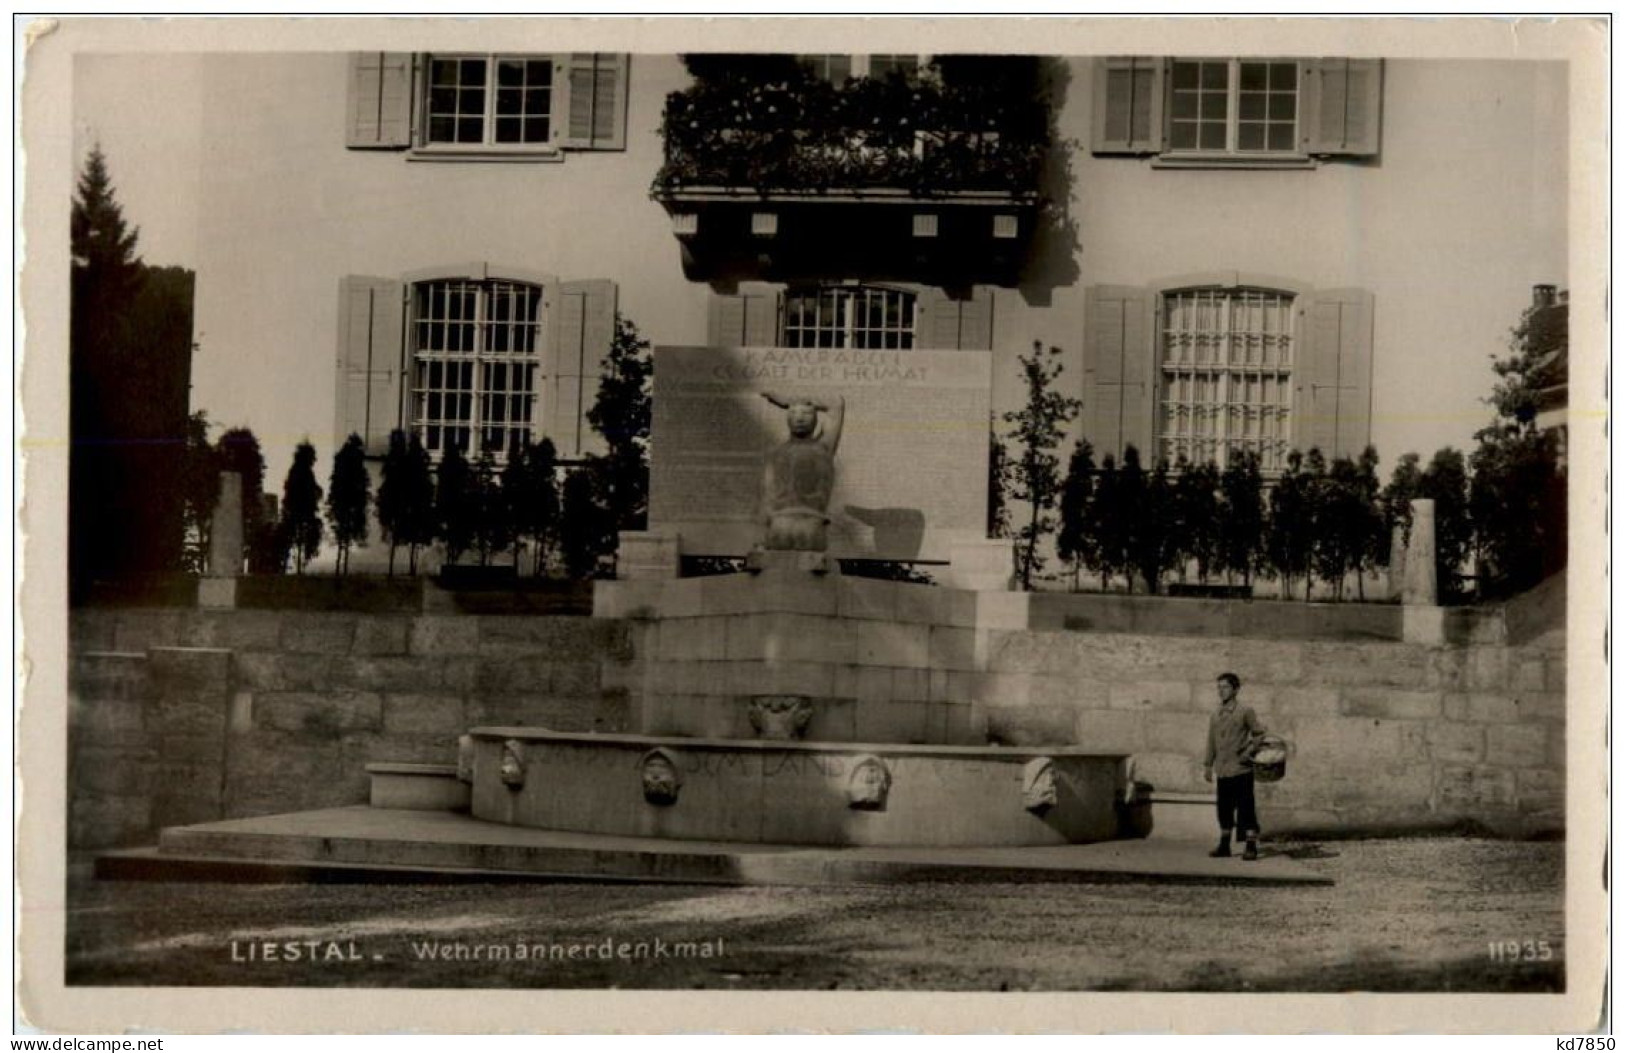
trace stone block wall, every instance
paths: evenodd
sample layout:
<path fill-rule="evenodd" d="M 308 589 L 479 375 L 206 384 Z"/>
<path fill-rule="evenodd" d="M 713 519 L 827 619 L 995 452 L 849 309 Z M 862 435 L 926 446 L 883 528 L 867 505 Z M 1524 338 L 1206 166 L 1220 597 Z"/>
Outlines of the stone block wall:
<path fill-rule="evenodd" d="M 630 656 L 622 624 L 581 618 L 137 609 L 75 612 L 70 629 L 70 844 L 86 848 L 151 841 L 160 827 L 225 818 L 361 803 L 367 799 L 366 764 L 378 761 L 453 763 L 457 736 L 476 724 L 542 726 L 564 731 L 625 730 L 628 697 L 616 674 Z"/>
<path fill-rule="evenodd" d="M 1560 634 L 1533 645 L 1482 644 L 1432 647 L 1394 642 L 1363 643 L 995 630 L 986 638 L 987 662 L 976 691 L 992 739 L 1015 744 L 1057 741 L 1134 753 L 1140 776 L 1166 792 L 1199 792 L 1208 716 L 1216 703 L 1215 676 L 1232 670 L 1244 681 L 1240 699 L 1255 708 L 1266 727 L 1289 740 L 1288 776 L 1277 784 L 1259 784 L 1264 825 L 1274 831 L 1403 830 L 1471 824 L 1525 836 L 1563 829 L 1566 728 L 1565 657 Z"/>
<path fill-rule="evenodd" d="M 451 763 L 457 735 L 474 726 L 532 726 L 564 731 L 621 731 L 648 724 L 651 714 L 630 711 L 651 684 L 690 703 L 667 712 L 667 733 L 744 735 L 730 696 L 776 690 L 853 700 L 851 738 L 885 741 L 990 741 L 1015 745 L 1074 745 L 1135 754 L 1141 777 L 1170 793 L 1203 792 L 1200 765 L 1217 673 L 1234 670 L 1244 681 L 1242 696 L 1292 747 L 1286 780 L 1260 789 L 1269 831 L 1378 831 L 1472 824 L 1520 836 L 1563 828 L 1567 728 L 1562 630 L 1532 633 L 1515 645 L 1489 631 L 1437 647 L 1386 640 L 1338 640 L 1033 629 L 1025 595 L 984 593 L 966 607 L 951 590 L 887 589 L 870 582 L 846 582 L 833 610 L 863 622 L 865 631 L 845 638 L 805 630 L 817 595 L 786 592 L 770 615 L 730 613 L 739 583 L 701 578 L 705 594 L 693 609 L 650 622 L 635 587 L 625 591 L 623 609 L 601 618 L 148 609 L 74 612 L 71 625 L 69 776 L 72 844 L 85 847 L 150 841 L 163 825 L 364 802 L 366 764 L 376 761 Z M 934 725 L 949 716 L 965 718 L 965 728 Z M 766 687 L 758 674 L 770 665 L 779 679 Z"/>

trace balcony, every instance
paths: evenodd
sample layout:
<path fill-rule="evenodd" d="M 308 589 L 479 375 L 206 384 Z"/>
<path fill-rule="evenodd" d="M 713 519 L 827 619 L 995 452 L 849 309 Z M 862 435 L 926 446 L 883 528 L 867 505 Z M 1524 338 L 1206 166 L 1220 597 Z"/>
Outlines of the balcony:
<path fill-rule="evenodd" d="M 688 59 L 696 84 L 668 96 L 662 129 L 666 156 L 651 192 L 670 214 L 689 275 L 696 278 L 828 276 L 874 277 L 951 282 L 1007 279 L 1020 264 L 1039 212 L 1039 190 L 1051 141 L 1049 104 L 1039 86 L 1039 60 L 1026 58 L 946 58 L 919 71 L 828 82 L 787 56 L 703 56 Z"/>

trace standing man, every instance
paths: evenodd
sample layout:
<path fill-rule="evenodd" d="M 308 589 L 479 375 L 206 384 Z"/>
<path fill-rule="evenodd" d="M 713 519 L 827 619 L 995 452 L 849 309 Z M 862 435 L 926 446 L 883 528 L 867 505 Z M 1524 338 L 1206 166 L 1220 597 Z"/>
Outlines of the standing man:
<path fill-rule="evenodd" d="M 1214 857 L 1230 857 L 1232 830 L 1239 830 L 1246 843 L 1243 859 L 1256 861 L 1259 829 L 1254 794 L 1253 755 L 1265 733 L 1252 708 L 1237 702 L 1240 680 L 1234 673 L 1225 672 L 1216 679 L 1219 707 L 1211 716 L 1203 772 L 1204 781 L 1212 782 L 1217 773 L 1217 809 L 1221 835 L 1218 846 L 1208 854 Z"/>

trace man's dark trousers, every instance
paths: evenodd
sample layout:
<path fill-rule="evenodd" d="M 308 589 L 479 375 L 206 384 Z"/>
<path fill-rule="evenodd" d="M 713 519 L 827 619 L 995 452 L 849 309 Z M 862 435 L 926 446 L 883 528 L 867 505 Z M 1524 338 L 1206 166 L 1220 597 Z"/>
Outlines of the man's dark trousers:
<path fill-rule="evenodd" d="M 1239 775 L 1218 777 L 1216 781 L 1218 821 L 1222 831 L 1228 833 L 1233 829 L 1244 838 L 1258 834 L 1258 822 L 1254 794 L 1254 775 L 1250 771 Z"/>

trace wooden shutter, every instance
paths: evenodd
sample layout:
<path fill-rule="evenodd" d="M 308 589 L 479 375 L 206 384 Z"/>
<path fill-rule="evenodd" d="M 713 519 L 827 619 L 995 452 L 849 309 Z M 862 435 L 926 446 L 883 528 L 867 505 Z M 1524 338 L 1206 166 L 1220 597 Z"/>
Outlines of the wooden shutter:
<path fill-rule="evenodd" d="M 359 52 L 350 55 L 347 107 L 347 147 L 357 149 L 401 149 L 411 146 L 414 56 L 407 52 Z"/>
<path fill-rule="evenodd" d="M 555 127 L 561 129 L 560 145 L 574 149 L 623 150 L 626 144 L 625 134 L 629 55 L 619 53 L 569 53 L 557 56 L 555 82 L 563 87 L 562 93 L 555 92 L 559 114 Z"/>
<path fill-rule="evenodd" d="M 1334 58 L 1308 62 L 1302 79 L 1304 126 L 1303 147 L 1306 152 L 1325 155 L 1374 156 L 1379 152 L 1382 84 L 1382 60 Z"/>
<path fill-rule="evenodd" d="M 968 298 L 956 298 L 940 288 L 927 288 L 918 297 L 918 318 L 915 346 L 923 349 L 940 350 L 988 350 L 992 349 L 994 293 L 991 286 L 980 285 L 972 287 Z"/>
<path fill-rule="evenodd" d="M 1140 450 L 1144 463 L 1151 464 L 1156 456 L 1153 433 L 1155 404 L 1153 378 L 1154 353 L 1150 320 L 1151 294 L 1141 287 L 1103 286 L 1090 287 L 1086 303 L 1083 432 L 1101 457 L 1108 452 L 1120 458 L 1125 447 L 1132 444 Z"/>
<path fill-rule="evenodd" d="M 740 283 L 735 294 L 712 294 L 709 313 L 708 344 L 714 347 L 765 347 L 778 345 L 778 314 L 779 288 L 765 283 Z"/>
<path fill-rule="evenodd" d="M 1164 102 L 1166 59 L 1141 56 L 1113 56 L 1097 59 L 1094 64 L 1093 103 L 1091 146 L 1093 152 L 1103 154 L 1154 154 L 1163 150 Z"/>
<path fill-rule="evenodd" d="M 404 284 L 393 279 L 350 276 L 341 278 L 337 373 L 336 449 L 351 434 L 361 435 L 369 455 L 382 456 L 387 450 L 390 431 L 401 426 Z"/>
<path fill-rule="evenodd" d="M 546 391 L 541 432 L 552 438 L 560 456 L 574 458 L 588 452 L 601 452 L 601 441 L 586 418 L 596 396 L 598 379 L 614 338 L 617 285 L 608 279 L 559 282 L 552 295 L 552 321 L 546 359 Z"/>
<path fill-rule="evenodd" d="M 1328 460 L 1341 456 L 1357 457 L 1370 441 L 1372 353 L 1372 296 L 1362 289 L 1342 289 L 1316 292 L 1304 310 L 1305 330 L 1297 368 L 1294 445 L 1303 452 L 1318 447 Z"/>

